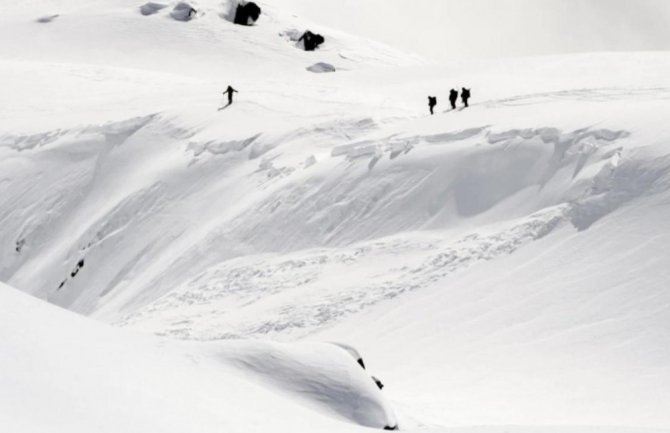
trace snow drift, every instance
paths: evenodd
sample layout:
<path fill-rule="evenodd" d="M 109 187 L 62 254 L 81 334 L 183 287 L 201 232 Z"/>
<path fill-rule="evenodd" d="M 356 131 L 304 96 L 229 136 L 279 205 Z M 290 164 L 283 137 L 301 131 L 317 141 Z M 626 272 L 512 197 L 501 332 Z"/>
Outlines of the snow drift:
<path fill-rule="evenodd" d="M 393 414 L 370 379 L 346 353 L 329 344 L 311 344 L 283 345 L 258 342 L 236 342 L 213 344 L 177 344 L 122 332 L 47 305 L 0 283 L 0 339 L 3 349 L 0 354 L 0 426 L 5 432 L 58 431 L 81 432 L 94 430 L 100 432 L 181 431 L 195 429 L 199 431 L 219 431 L 223 428 L 239 431 L 292 430 L 308 422 L 328 431 L 353 430 L 347 422 L 379 428 L 395 422 Z M 263 409 L 260 417 L 254 407 Z"/>
<path fill-rule="evenodd" d="M 327 63 L 321 62 L 319 62 L 306 68 L 308 71 L 316 73 L 322 73 L 335 72 L 336 68 L 332 65 Z"/>
<path fill-rule="evenodd" d="M 141 6 L 140 9 L 141 14 L 146 16 L 148 15 L 152 15 L 157 13 L 161 10 L 167 7 L 167 5 L 159 3 L 153 2 L 148 2 Z"/>
<path fill-rule="evenodd" d="M 193 17 L 197 15 L 197 11 L 191 4 L 184 2 L 180 2 L 175 5 L 169 16 L 178 21 L 190 21 Z"/>

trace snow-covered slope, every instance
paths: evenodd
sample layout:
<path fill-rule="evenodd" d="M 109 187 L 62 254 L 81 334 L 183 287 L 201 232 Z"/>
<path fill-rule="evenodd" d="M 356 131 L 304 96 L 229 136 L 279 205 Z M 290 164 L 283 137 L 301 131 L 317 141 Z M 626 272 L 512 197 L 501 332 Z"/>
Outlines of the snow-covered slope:
<path fill-rule="evenodd" d="M 112 1 L 106 0 L 94 0 L 83 5 L 77 1 L 29 1 L 6 5 L 3 12 L 1 34 L 4 42 L 0 47 L 0 56 L 6 60 L 85 64 L 161 72 L 176 72 L 179 76 L 215 77 L 222 81 L 249 78 L 253 83 L 260 77 L 270 78 L 278 72 L 299 74 L 300 70 L 310 65 L 317 54 L 298 50 L 292 37 L 308 29 L 326 34 L 328 42 L 319 49 L 318 59 L 349 69 L 416 64 L 418 59 L 372 41 L 359 38 L 297 18 L 282 6 L 283 1 L 259 2 L 264 12 L 255 26 L 237 26 L 231 23 L 234 0 L 206 0 L 189 2 L 198 11 L 189 22 L 174 20 L 172 13 L 177 1 L 155 2 L 167 6 L 151 15 L 141 14 L 142 2 L 131 0 Z M 55 17 L 47 22 L 40 22 L 43 16 Z M 18 36 L 22 37 L 21 43 L 10 43 Z"/>
<path fill-rule="evenodd" d="M 11 97 L 0 100 L 0 280 L 64 308 L 115 324 L 182 339 L 209 340 L 256 337 L 284 340 L 343 341 L 359 348 L 400 412 L 401 427 L 432 425 L 581 425 L 670 427 L 670 355 L 668 221 L 670 210 L 670 127 L 670 54 L 604 54 L 423 66 L 416 58 L 294 18 L 281 2 L 261 3 L 266 12 L 255 27 L 235 26 L 225 19 L 226 4 L 200 1 L 196 18 L 184 23 L 169 18 L 173 3 L 155 15 L 143 16 L 137 3 L 96 0 L 83 6 L 77 2 L 21 2 L 8 8 L 0 24 L 0 77 Z M 295 395 L 311 394 L 315 388 L 302 377 L 302 365 L 319 365 L 333 345 L 291 347 L 241 342 L 222 346 L 196 345 L 198 352 L 236 381 L 239 366 L 256 380 Z M 374 409 L 353 414 L 349 394 L 337 391 L 332 398 L 314 398 L 306 404 L 361 424 Z M 297 50 L 289 35 L 307 28 L 324 33 L 327 43 L 313 54 Z M 474 88 L 470 109 L 446 110 L 446 93 L 459 85 Z M 230 83 L 240 91 L 233 106 L 222 107 L 220 91 Z M 305 68 L 320 61 L 335 65 L 336 73 L 313 74 Z M 439 95 L 438 113 L 428 117 L 425 96 Z M 121 335 L 75 318 L 86 327 Z M 95 366 L 103 347 L 89 356 Z M 267 358 L 287 359 L 279 365 L 265 362 Z M 34 19 L 60 14 L 41 24 Z M 332 409 L 345 400 L 351 407 Z M 5 42 L 21 36 L 21 45 Z M 115 375 L 108 384 L 125 382 Z"/>
<path fill-rule="evenodd" d="M 21 432 L 54 431 L 81 432 L 212 431 L 288 431 L 303 430 L 308 426 L 324 431 L 356 431 L 356 425 L 379 428 L 395 424 L 394 415 L 373 382 L 349 354 L 335 345 L 324 343 L 278 344 L 259 342 L 233 342 L 202 344 L 182 344 L 129 334 L 61 310 L 0 284 L 0 342 L 0 425 L 4 431 Z"/>
<path fill-rule="evenodd" d="M 467 58 L 529 56 L 581 52 L 670 50 L 670 30 L 666 24 L 670 19 L 670 4 L 663 0 L 609 0 L 605 2 L 590 0 L 547 0 L 539 1 L 517 0 L 415 0 L 411 2 L 404 0 L 340 0 L 336 2 L 329 0 L 283 0 L 294 10 L 319 21 L 356 34 L 367 36 L 444 61 Z M 371 24 L 370 17 L 378 14 L 382 9 L 384 18 Z M 398 31 L 399 27 L 408 31 Z"/>

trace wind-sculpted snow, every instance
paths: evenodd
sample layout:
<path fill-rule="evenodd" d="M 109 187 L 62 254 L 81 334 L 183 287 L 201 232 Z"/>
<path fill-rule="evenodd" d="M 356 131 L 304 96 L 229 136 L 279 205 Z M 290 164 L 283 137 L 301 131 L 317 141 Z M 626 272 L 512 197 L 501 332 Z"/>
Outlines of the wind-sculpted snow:
<path fill-rule="evenodd" d="M 384 236 L 428 226 L 437 227 L 455 223 L 457 219 L 482 215 L 506 200 L 519 199 L 522 194 L 537 193 L 543 201 L 535 204 L 535 210 L 569 201 L 581 195 L 588 195 L 588 180 L 574 176 L 574 163 L 585 164 L 583 155 L 593 153 L 591 163 L 595 166 L 605 164 L 616 148 L 615 140 L 595 140 L 589 148 L 584 141 L 603 134 L 625 137 L 625 132 L 592 131 L 588 130 L 566 133 L 555 131 L 556 137 L 546 136 L 548 129 L 539 130 L 524 138 L 511 133 L 506 140 L 499 139 L 504 133 L 494 133 L 485 138 L 492 146 L 477 146 L 484 137 L 475 134 L 483 132 L 482 128 L 462 133 L 432 136 L 398 136 L 359 142 L 335 147 L 330 155 L 335 158 L 344 156 L 346 160 L 337 167 L 340 175 L 335 178 L 301 180 L 299 184 L 288 183 L 255 209 L 253 220 L 238 219 L 236 233 L 245 233 L 244 240 L 268 246 L 263 250 L 273 250 L 271 236 L 282 236 L 281 250 L 320 245 L 350 243 L 367 238 Z M 472 144 L 472 148 L 465 150 L 461 147 L 440 152 L 429 148 L 437 144 L 447 144 L 459 141 Z M 300 225 L 294 225 L 295 217 L 305 215 Z M 253 227 L 245 228 L 247 221 L 253 221 Z M 555 186 L 567 180 L 571 184 Z M 380 168 L 379 160 L 392 161 L 384 163 Z"/>
<path fill-rule="evenodd" d="M 223 345 L 221 349 L 214 352 L 216 356 L 240 368 L 242 372 L 249 373 L 263 384 L 272 386 L 309 406 L 363 426 L 381 429 L 386 427 L 395 428 L 398 424 L 392 409 L 384 399 L 380 398 L 380 392 L 372 378 L 367 376 L 350 354 L 332 344 L 320 343 L 285 344 L 237 341 Z"/>
<path fill-rule="evenodd" d="M 257 341 L 204 344 L 181 344 L 123 332 L 75 315 L 21 293 L 0 283 L 0 371 L 0 428 L 16 433 L 40 431 L 97 432 L 136 432 L 147 431 L 178 432 L 194 429 L 201 432 L 217 432 L 224 428 L 234 431 L 294 431 L 306 423 L 323 431 L 359 431 L 356 426 L 379 428 L 396 425 L 395 417 L 390 407 L 365 371 L 344 350 L 329 344 L 276 344 Z"/>
<path fill-rule="evenodd" d="M 588 229 L 594 223 L 629 202 L 648 195 L 667 192 L 670 178 L 670 157 L 666 155 L 661 157 L 645 157 L 641 155 L 644 151 L 638 151 L 636 157 L 642 157 L 640 163 L 633 165 L 625 164 L 620 166 L 621 152 L 617 151 L 611 157 L 595 177 L 589 190 L 589 194 L 576 201 L 572 217 L 573 224 L 580 230 Z"/>
<path fill-rule="evenodd" d="M 581 230 L 649 189 L 664 176 L 665 164 L 650 172 L 634 159 L 620 166 L 622 142 L 629 134 L 624 131 L 585 129 L 565 133 L 556 128 L 498 131 L 488 126 L 431 135 L 395 135 L 334 146 L 328 161 L 304 164 L 309 155 L 286 159 L 281 150 L 304 140 L 337 137 L 333 132 L 347 126 L 343 123 L 227 141 L 197 141 L 194 133 L 177 127 L 162 118 L 150 117 L 97 128 L 3 139 L 19 155 L 31 148 L 45 164 L 59 164 L 61 152 L 80 161 L 80 174 L 68 167 L 69 182 L 55 171 L 53 184 L 28 193 L 20 188 L 7 189 L 5 209 L 25 208 L 21 201 L 37 195 L 45 199 L 32 202 L 42 211 L 31 210 L 31 221 L 12 211 L 3 215 L 7 243 L 18 247 L 7 252 L 3 274 L 16 284 L 33 286 L 31 290 L 58 304 L 87 313 L 110 308 L 104 298 L 117 299 L 120 313 L 145 316 L 176 295 L 164 296 L 178 287 L 190 287 L 186 299 L 201 298 L 191 280 L 205 279 L 201 305 L 225 295 L 217 288 L 241 283 L 241 276 L 234 271 L 221 282 L 206 274 L 231 260 L 266 253 L 292 252 L 308 248 L 354 245 L 414 230 L 454 228 L 475 217 L 484 225 L 514 220 L 528 213 L 532 221 L 540 218 L 540 234 L 567 220 Z M 305 287 L 319 296 L 285 308 L 281 301 L 266 323 L 252 321 L 233 331 L 227 324 L 226 336 L 263 334 L 297 327 L 302 334 L 389 298 L 430 284 L 446 275 L 430 267 L 408 274 L 430 274 L 419 281 L 399 275 L 382 284 L 378 281 L 337 289 L 335 294 Z M 524 220 L 517 220 L 519 229 L 487 236 L 479 247 L 452 250 L 461 268 L 500 253 L 508 254 L 536 236 Z M 223 201 L 208 221 L 196 226 L 179 217 L 206 196 L 237 197 L 234 207 Z M 271 273 L 255 295 L 270 304 L 270 295 L 300 284 L 298 275 L 288 272 L 283 286 L 279 277 Z M 351 124 L 354 135 L 376 130 L 374 123 L 354 119 Z M 155 150 L 165 149 L 167 133 L 177 145 L 162 155 L 163 165 L 157 164 Z M 74 264 L 85 258 L 89 264 L 82 273 L 70 276 Z M 118 199 L 97 205 L 98 190 Z M 65 251 L 46 249 L 68 245 L 54 241 L 60 236 L 73 241 Z M 34 266 L 43 267 L 37 285 L 28 281 L 35 281 Z M 190 337 L 193 331 L 177 327 L 176 333 Z M 171 312 L 181 309 L 180 304 L 167 302 Z M 172 221 L 168 231 L 162 229 L 162 220 Z M 242 185 L 234 182 L 236 175 L 246 179 Z M 253 200 L 241 198 L 256 190 Z M 152 161 L 153 171 L 146 171 L 146 162 Z M 309 278 L 322 285 L 322 279 L 313 275 Z M 89 191 L 84 196 L 71 191 Z M 211 316 L 226 316 L 221 310 Z M 221 177 L 221 167 L 229 174 Z M 189 154 L 197 159 L 188 163 Z M 559 220 L 552 216 L 559 209 Z"/>

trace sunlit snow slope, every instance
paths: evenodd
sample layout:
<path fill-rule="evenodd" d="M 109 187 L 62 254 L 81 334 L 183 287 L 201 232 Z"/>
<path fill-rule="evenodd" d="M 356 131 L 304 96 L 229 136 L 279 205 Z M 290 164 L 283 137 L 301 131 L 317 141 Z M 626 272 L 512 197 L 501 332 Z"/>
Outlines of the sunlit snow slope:
<path fill-rule="evenodd" d="M 113 324 L 185 340 L 252 338 L 346 342 L 360 349 L 399 413 L 401 428 L 453 425 L 569 425 L 670 428 L 670 257 L 668 253 L 670 204 L 670 55 L 663 53 L 600 54 L 425 66 L 417 58 L 301 20 L 277 2 L 260 3 L 265 12 L 254 27 L 235 26 L 226 19 L 229 2 L 198 2 L 194 20 L 180 23 L 169 16 L 174 3 L 154 15 L 142 16 L 135 1 L 22 2 L 9 6 L 0 19 L 0 76 L 7 95 L 0 103 L 0 280 L 59 306 Z M 312 54 L 299 50 L 290 38 L 308 28 L 326 35 L 326 44 Z M 473 87 L 472 107 L 448 111 L 446 98 L 450 87 Z M 240 91 L 233 106 L 223 107 L 221 91 L 230 83 Z M 305 69 L 318 61 L 334 65 L 336 73 L 313 74 Z M 439 95 L 436 116 L 428 116 L 426 95 Z M 265 378 L 271 366 L 253 373 Z"/>
<path fill-rule="evenodd" d="M 325 343 L 274 344 L 258 342 L 237 342 L 182 344 L 128 334 L 41 302 L 0 283 L 0 339 L 3 349 L 0 353 L 0 427 L 7 432 L 142 432 L 151 431 L 172 432 L 195 431 L 205 432 L 230 431 L 293 431 L 318 426 L 319 431 L 355 431 L 355 425 L 378 428 L 396 424 L 392 411 L 373 382 L 347 352 L 333 345 Z"/>

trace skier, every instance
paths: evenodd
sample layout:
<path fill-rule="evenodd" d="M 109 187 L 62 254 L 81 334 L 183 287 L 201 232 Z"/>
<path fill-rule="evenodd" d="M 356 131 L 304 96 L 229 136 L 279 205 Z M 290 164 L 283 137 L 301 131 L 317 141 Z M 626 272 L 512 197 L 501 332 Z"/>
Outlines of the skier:
<path fill-rule="evenodd" d="M 463 103 L 465 107 L 469 107 L 468 102 L 468 101 L 471 96 L 470 89 L 467 89 L 463 87 L 461 93 L 461 98 Z"/>
<path fill-rule="evenodd" d="M 231 105 L 233 102 L 233 93 L 238 93 L 238 91 L 233 88 L 229 85 L 227 89 L 223 92 L 224 96 L 226 93 L 228 97 L 228 105 Z"/>
<path fill-rule="evenodd" d="M 456 109 L 456 104 L 458 97 L 458 91 L 454 89 L 450 89 L 449 100 L 452 108 L 452 110 Z"/>
<path fill-rule="evenodd" d="M 437 102 L 437 97 L 432 96 L 428 96 L 428 103 L 431 115 L 435 114 L 434 113 L 434 107 L 436 106 Z"/>

